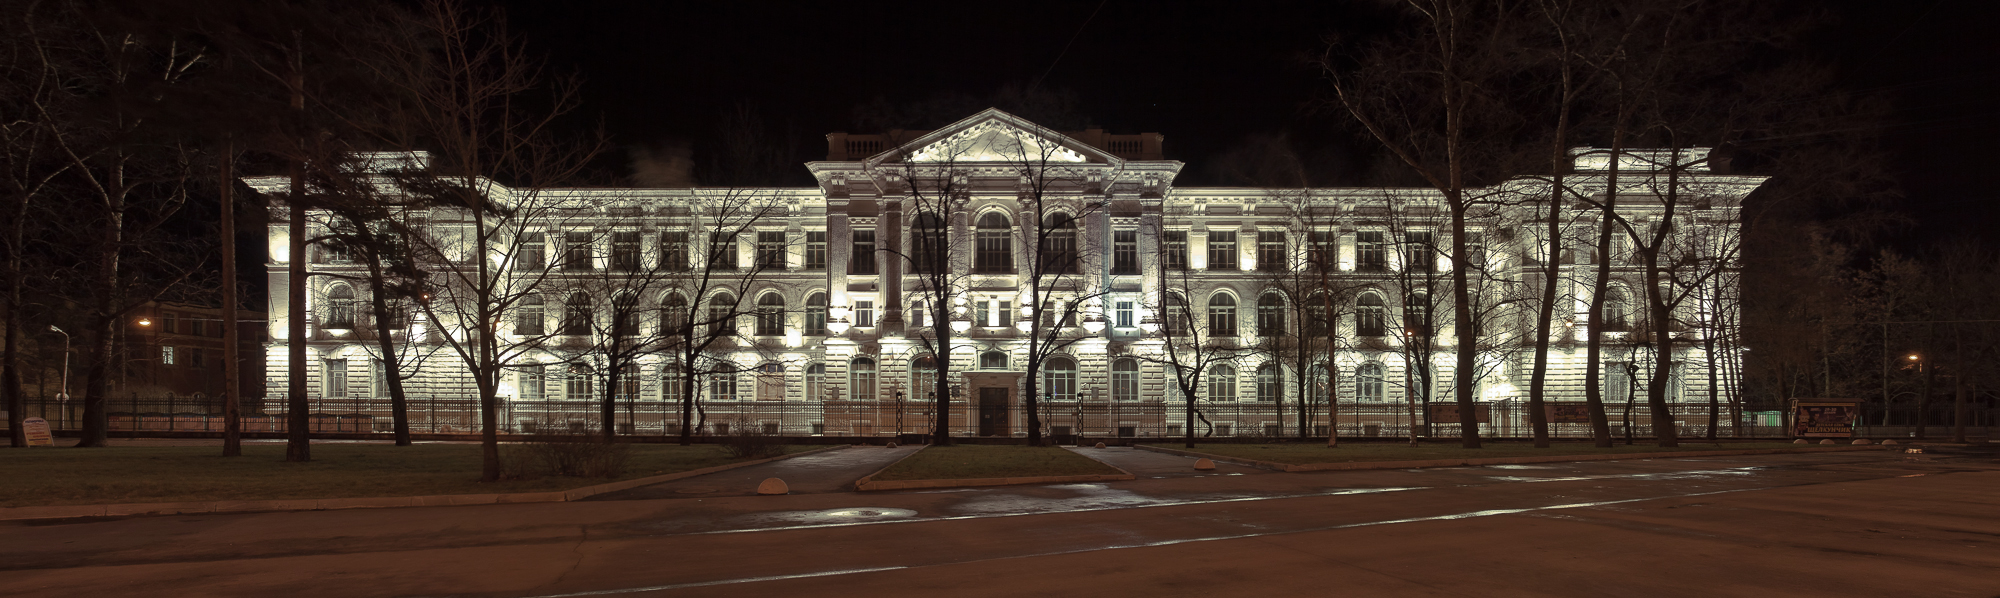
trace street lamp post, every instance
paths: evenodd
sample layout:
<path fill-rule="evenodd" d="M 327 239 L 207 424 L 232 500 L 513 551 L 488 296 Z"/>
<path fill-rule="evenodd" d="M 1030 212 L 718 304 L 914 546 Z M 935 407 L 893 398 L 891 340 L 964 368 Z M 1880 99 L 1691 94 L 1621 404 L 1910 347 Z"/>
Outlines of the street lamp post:
<path fill-rule="evenodd" d="M 67 403 L 70 397 L 67 391 L 67 382 L 69 374 L 70 335 L 55 325 L 50 324 L 50 330 L 63 335 L 65 339 L 63 354 L 63 361 L 62 380 L 57 397 L 59 404 L 59 410 L 61 414 L 61 426 L 65 428 L 68 426 L 69 414 L 67 407 Z"/>

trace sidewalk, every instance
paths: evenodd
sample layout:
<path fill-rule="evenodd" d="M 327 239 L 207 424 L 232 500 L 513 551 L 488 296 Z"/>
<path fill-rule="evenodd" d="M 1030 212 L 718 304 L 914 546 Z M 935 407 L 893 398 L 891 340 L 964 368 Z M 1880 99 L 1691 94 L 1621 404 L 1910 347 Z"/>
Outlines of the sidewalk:
<path fill-rule="evenodd" d="M 1141 479 L 1151 479 L 1266 474 L 1273 471 L 1216 461 L 1216 470 L 1198 471 L 1194 469 L 1196 458 L 1141 450 L 1129 447 L 1111 447 L 1100 449 L 1088 447 L 1063 447 L 1071 451 L 1129 472 Z"/>
<path fill-rule="evenodd" d="M 758 484 L 769 477 L 786 481 L 791 494 L 820 494 L 855 491 L 854 482 L 921 448 L 917 446 L 886 448 L 878 446 L 856 446 L 840 450 L 830 451 L 593 496 L 585 500 L 638 500 L 676 498 L 693 498 L 755 495 Z"/>

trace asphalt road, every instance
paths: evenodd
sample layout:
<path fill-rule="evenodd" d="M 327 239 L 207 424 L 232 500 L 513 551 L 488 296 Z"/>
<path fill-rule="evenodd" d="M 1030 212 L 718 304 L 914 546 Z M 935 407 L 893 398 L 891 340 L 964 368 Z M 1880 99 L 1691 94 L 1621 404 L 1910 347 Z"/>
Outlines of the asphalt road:
<path fill-rule="evenodd" d="M 1384 596 L 1997 596 L 2000 588 L 2000 466 L 1992 452 L 1917 454 L 1865 452 L 1320 473 L 1151 477 L 1125 482 L 960 490 L 652 499 L 461 507 L 159 517 L 0 525 L 0 596 L 893 596 L 948 592 L 952 596 L 1090 595 L 1125 596 L 1325 595 Z"/>

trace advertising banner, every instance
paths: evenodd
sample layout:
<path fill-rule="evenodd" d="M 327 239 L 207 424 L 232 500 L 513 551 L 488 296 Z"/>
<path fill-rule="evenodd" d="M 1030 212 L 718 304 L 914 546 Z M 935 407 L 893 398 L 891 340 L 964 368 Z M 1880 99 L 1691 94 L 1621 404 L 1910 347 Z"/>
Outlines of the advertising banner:
<path fill-rule="evenodd" d="M 1435 403 L 1429 405 L 1428 422 L 1435 424 L 1445 424 L 1460 423 L 1458 407 L 1455 403 Z M 1481 424 L 1490 423 L 1489 404 L 1475 404 L 1476 420 Z"/>
<path fill-rule="evenodd" d="M 1854 401 L 1846 401 L 1798 399 L 1794 401 L 1794 432 L 1796 437 L 1809 438 L 1847 438 L 1853 436 L 1853 426 L 1859 416 L 1859 403 Z"/>
<path fill-rule="evenodd" d="M 54 441 L 49 424 L 45 419 L 38 417 L 31 417 L 24 420 L 23 427 L 29 447 L 46 446 L 54 446 Z"/>

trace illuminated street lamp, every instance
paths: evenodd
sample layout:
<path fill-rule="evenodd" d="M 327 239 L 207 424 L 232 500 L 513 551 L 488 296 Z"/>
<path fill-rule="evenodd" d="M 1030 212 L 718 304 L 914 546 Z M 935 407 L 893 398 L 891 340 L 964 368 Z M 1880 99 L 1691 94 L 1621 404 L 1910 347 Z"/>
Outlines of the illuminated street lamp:
<path fill-rule="evenodd" d="M 826 324 L 826 329 L 836 335 L 841 335 L 850 329 L 851 325 L 845 316 L 830 319 Z"/>
<path fill-rule="evenodd" d="M 67 402 L 71 396 L 67 393 L 67 383 L 69 372 L 70 335 L 55 325 L 51 324 L 48 329 L 63 335 L 65 339 L 63 354 L 64 359 L 61 384 L 58 395 L 59 409 L 62 413 L 63 425 L 67 425 L 68 418 Z M 142 320 L 142 326 L 150 323 Z"/>
<path fill-rule="evenodd" d="M 1101 316 L 1095 315 L 1090 315 L 1083 320 L 1082 325 L 1089 333 L 1095 335 L 1101 333 L 1106 327 L 1106 322 Z"/>
<path fill-rule="evenodd" d="M 972 322 L 970 318 L 962 312 L 953 316 L 950 326 L 956 332 L 963 333 L 968 331 L 972 326 Z"/>

